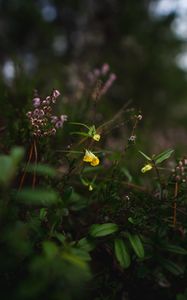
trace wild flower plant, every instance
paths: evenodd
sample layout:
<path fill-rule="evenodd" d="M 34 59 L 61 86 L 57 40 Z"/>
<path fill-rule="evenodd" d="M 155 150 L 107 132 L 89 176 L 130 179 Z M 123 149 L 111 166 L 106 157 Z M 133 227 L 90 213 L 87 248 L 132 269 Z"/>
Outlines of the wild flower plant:
<path fill-rule="evenodd" d="M 59 91 L 54 89 L 51 93 L 52 94 L 43 99 L 41 99 L 35 91 L 35 95 L 33 99 L 33 110 L 26 113 L 30 123 L 33 135 L 36 137 L 48 136 L 55 135 L 57 129 L 63 127 L 64 122 L 67 121 L 67 115 L 62 115 L 58 117 L 58 116 L 53 115 L 52 106 L 56 103 L 57 99 L 60 95 Z"/>

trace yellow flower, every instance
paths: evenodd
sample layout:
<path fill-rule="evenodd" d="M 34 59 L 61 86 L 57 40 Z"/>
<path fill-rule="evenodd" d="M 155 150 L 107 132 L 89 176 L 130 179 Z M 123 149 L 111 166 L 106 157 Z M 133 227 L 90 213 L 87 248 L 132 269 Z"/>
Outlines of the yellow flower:
<path fill-rule="evenodd" d="M 145 165 L 141 170 L 142 173 L 144 173 L 151 170 L 153 167 L 151 163 L 149 163 Z"/>
<path fill-rule="evenodd" d="M 93 189 L 93 187 L 90 183 L 89 187 L 89 191 L 92 191 Z"/>
<path fill-rule="evenodd" d="M 83 156 L 83 160 L 84 162 L 88 162 L 93 166 L 97 166 L 99 163 L 99 158 L 90 151 L 86 150 L 85 153 L 84 158 Z"/>
<path fill-rule="evenodd" d="M 95 134 L 94 133 L 93 138 L 95 141 L 99 141 L 101 136 L 99 134 Z"/>

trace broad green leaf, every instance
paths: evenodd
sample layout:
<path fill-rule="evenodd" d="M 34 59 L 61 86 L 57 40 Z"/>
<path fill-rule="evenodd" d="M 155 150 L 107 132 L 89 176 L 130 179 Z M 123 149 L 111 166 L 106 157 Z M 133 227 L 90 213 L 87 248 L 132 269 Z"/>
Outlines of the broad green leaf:
<path fill-rule="evenodd" d="M 21 147 L 15 147 L 11 150 L 10 155 L 15 165 L 19 164 L 23 158 L 24 154 L 24 149 Z"/>
<path fill-rule="evenodd" d="M 53 236 L 59 240 L 62 244 L 64 244 L 66 240 L 66 238 L 63 234 L 56 231 L 53 233 Z"/>
<path fill-rule="evenodd" d="M 179 246 L 174 245 L 170 244 L 165 244 L 167 245 L 163 245 L 162 249 L 163 247 L 164 250 L 178 254 L 185 255 L 187 255 L 187 250 Z"/>
<path fill-rule="evenodd" d="M 81 268 L 79 269 L 87 270 L 88 266 L 87 263 L 78 256 L 72 253 L 63 251 L 62 253 L 62 257 L 63 259 L 76 267 Z"/>
<path fill-rule="evenodd" d="M 140 154 L 145 157 L 148 161 L 152 161 L 152 159 L 143 152 L 141 151 L 139 151 Z"/>
<path fill-rule="evenodd" d="M 23 157 L 24 153 L 24 152 L 23 148 L 19 147 L 16 147 L 11 150 L 10 155 L 0 155 L 0 185 L 3 185 L 8 186 L 11 181 L 15 176 L 17 171 L 18 165 Z"/>
<path fill-rule="evenodd" d="M 58 248 L 55 243 L 54 243 L 50 241 L 44 241 L 43 244 L 43 250 L 45 254 L 48 259 L 53 259 L 58 253 Z"/>
<path fill-rule="evenodd" d="M 128 237 L 131 245 L 134 251 L 139 258 L 144 258 L 144 248 L 142 243 L 138 235 L 136 234 L 132 234 L 128 233 Z"/>
<path fill-rule="evenodd" d="M 103 224 L 93 224 L 91 227 L 89 232 L 92 237 L 101 237 L 109 235 L 117 231 L 118 231 L 118 226 L 116 224 L 112 223 L 107 223 Z"/>
<path fill-rule="evenodd" d="M 43 206 L 50 206 L 55 204 L 59 202 L 59 195 L 53 190 L 41 189 L 37 189 L 25 188 L 17 193 L 17 200 L 22 203 L 26 205 Z"/>
<path fill-rule="evenodd" d="M 173 149 L 170 149 L 166 150 L 163 152 L 159 154 L 154 157 L 155 164 L 159 164 L 162 163 L 162 162 L 170 157 L 174 151 Z"/>
<path fill-rule="evenodd" d="M 177 264 L 172 261 L 167 259 L 161 258 L 160 261 L 163 267 L 171 273 L 177 276 L 182 275 L 184 273 L 184 269 Z"/>
<path fill-rule="evenodd" d="M 114 244 L 115 254 L 117 259 L 120 264 L 121 267 L 124 268 L 128 268 L 130 264 L 130 256 L 128 252 L 128 250 L 123 240 L 121 239 L 115 239 Z"/>
<path fill-rule="evenodd" d="M 45 208 L 41 208 L 39 214 L 39 215 L 41 221 L 45 220 L 45 219 L 47 215 L 47 210 Z"/>
<path fill-rule="evenodd" d="M 89 252 L 90 251 L 91 251 L 95 248 L 95 244 L 91 241 L 90 242 L 87 238 L 83 238 L 79 240 L 77 244 L 77 248 L 78 246 L 79 248 Z"/>
<path fill-rule="evenodd" d="M 89 253 L 87 253 L 89 252 L 83 249 L 77 248 L 72 248 L 71 250 L 71 254 L 72 253 L 78 256 L 81 260 L 86 261 L 91 261 L 91 257 Z"/>
<path fill-rule="evenodd" d="M 27 172 L 35 172 L 36 174 L 45 176 L 54 177 L 57 175 L 57 171 L 53 168 L 50 166 L 42 164 L 32 164 L 27 167 Z"/>
<path fill-rule="evenodd" d="M 16 168 L 13 162 L 11 157 L 10 156 L 2 155 L 0 157 L 0 184 L 5 185 L 7 186 L 10 182 L 14 176 L 15 172 L 16 172 Z"/>

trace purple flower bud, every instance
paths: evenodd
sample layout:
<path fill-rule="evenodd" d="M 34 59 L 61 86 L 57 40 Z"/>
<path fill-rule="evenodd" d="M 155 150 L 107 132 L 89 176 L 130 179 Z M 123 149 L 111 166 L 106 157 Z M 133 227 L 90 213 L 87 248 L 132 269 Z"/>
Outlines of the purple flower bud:
<path fill-rule="evenodd" d="M 117 78 L 116 74 L 112 73 L 110 75 L 110 79 L 112 82 L 116 80 Z"/>
<path fill-rule="evenodd" d="M 49 96 L 47 96 L 45 100 L 46 100 L 46 104 L 49 105 L 51 100 L 51 97 Z"/>
<path fill-rule="evenodd" d="M 109 69 L 110 69 L 109 64 L 105 63 L 105 65 L 104 63 L 101 70 L 102 74 L 102 75 L 106 75 L 108 73 Z"/>
<path fill-rule="evenodd" d="M 30 111 L 28 112 L 26 113 L 28 114 L 26 114 L 29 119 L 32 115 L 32 112 Z"/>
<path fill-rule="evenodd" d="M 96 77 L 99 77 L 101 73 L 99 69 L 94 69 L 94 71 L 93 72 Z"/>
<path fill-rule="evenodd" d="M 63 122 L 67 121 L 68 117 L 67 115 L 61 115 L 60 118 L 62 122 Z"/>
<path fill-rule="evenodd" d="M 58 121 L 58 117 L 56 116 L 51 116 L 51 123 L 56 123 Z"/>
<path fill-rule="evenodd" d="M 55 99 L 56 98 L 60 96 L 60 92 L 57 90 L 53 90 L 52 95 Z"/>
<path fill-rule="evenodd" d="M 33 99 L 33 106 L 36 107 L 40 106 L 41 100 L 40 102 L 40 98 L 37 97 Z"/>
<path fill-rule="evenodd" d="M 51 133 L 53 135 L 57 134 L 56 133 L 56 129 L 54 128 L 52 128 Z"/>
<path fill-rule="evenodd" d="M 95 80 L 95 79 L 94 75 L 90 72 L 88 74 L 88 79 L 92 84 Z"/>
<path fill-rule="evenodd" d="M 36 108 L 33 112 L 33 115 L 35 118 L 39 116 L 40 110 Z"/>
<path fill-rule="evenodd" d="M 61 128 L 63 126 L 63 122 L 59 120 L 59 121 L 56 122 L 55 127 L 57 128 Z"/>
<path fill-rule="evenodd" d="M 39 112 L 39 116 L 42 117 L 45 115 L 44 111 L 41 109 Z"/>

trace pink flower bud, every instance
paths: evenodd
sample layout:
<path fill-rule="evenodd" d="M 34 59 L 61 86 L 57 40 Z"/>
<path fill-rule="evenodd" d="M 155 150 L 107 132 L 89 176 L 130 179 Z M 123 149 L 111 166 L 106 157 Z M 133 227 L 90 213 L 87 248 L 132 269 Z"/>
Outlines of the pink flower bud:
<path fill-rule="evenodd" d="M 36 118 L 39 116 L 40 110 L 36 108 L 33 113 L 33 116 Z"/>
<path fill-rule="evenodd" d="M 26 113 L 28 114 L 26 114 L 29 119 L 32 115 L 32 112 L 30 111 L 28 112 Z"/>
<path fill-rule="evenodd" d="M 41 100 L 40 102 L 40 98 L 37 97 L 33 99 L 33 106 L 36 107 L 40 106 Z"/>
<path fill-rule="evenodd" d="M 108 73 L 109 69 L 110 69 L 109 64 L 105 63 L 105 65 L 104 63 L 101 70 L 102 74 L 102 75 L 106 75 Z"/>
<path fill-rule="evenodd" d="M 51 123 L 56 123 L 58 121 L 58 117 L 56 116 L 51 116 Z"/>
<path fill-rule="evenodd" d="M 60 118 L 62 122 L 67 121 L 68 117 L 67 115 L 61 115 Z"/>
<path fill-rule="evenodd" d="M 110 79 L 112 82 L 116 80 L 117 78 L 116 74 L 112 73 L 110 75 Z"/>
<path fill-rule="evenodd" d="M 56 98 L 60 96 L 60 92 L 57 90 L 53 90 L 52 95 L 55 99 Z"/>
<path fill-rule="evenodd" d="M 51 133 L 53 135 L 57 134 L 56 133 L 56 129 L 54 128 L 52 128 Z"/>
<path fill-rule="evenodd" d="M 61 128 L 63 126 L 63 122 L 61 121 L 57 121 L 55 125 L 56 128 Z"/>
<path fill-rule="evenodd" d="M 93 72 L 96 77 L 99 77 L 101 72 L 100 71 L 99 69 L 94 69 L 94 71 Z"/>

